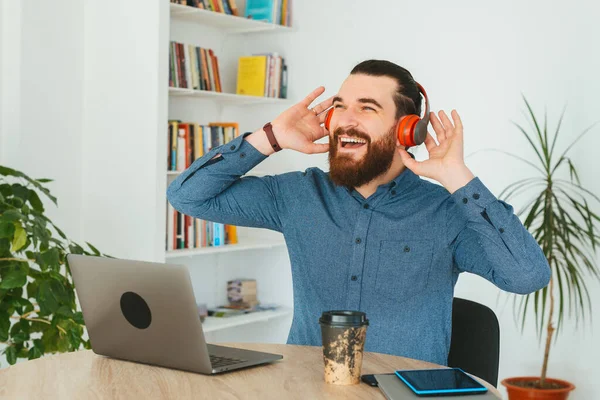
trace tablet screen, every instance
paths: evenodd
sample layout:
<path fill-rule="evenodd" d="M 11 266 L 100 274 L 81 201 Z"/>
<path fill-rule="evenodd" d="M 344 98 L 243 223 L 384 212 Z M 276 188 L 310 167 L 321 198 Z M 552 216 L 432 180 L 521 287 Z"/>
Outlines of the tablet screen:
<path fill-rule="evenodd" d="M 438 392 L 454 392 L 458 391 L 471 392 L 482 392 L 488 390 L 461 370 L 456 368 L 450 369 L 411 370 L 400 371 L 396 371 L 397 375 L 417 392 L 428 392 L 433 391 Z"/>

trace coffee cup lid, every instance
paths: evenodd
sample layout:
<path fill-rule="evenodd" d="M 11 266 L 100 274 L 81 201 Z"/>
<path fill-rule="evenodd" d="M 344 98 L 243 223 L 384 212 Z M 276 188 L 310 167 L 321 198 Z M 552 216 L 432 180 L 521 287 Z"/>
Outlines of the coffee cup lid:
<path fill-rule="evenodd" d="M 365 313 L 360 311 L 338 310 L 324 311 L 319 321 L 322 324 L 330 325 L 351 326 L 362 326 L 369 325 L 369 323 Z"/>

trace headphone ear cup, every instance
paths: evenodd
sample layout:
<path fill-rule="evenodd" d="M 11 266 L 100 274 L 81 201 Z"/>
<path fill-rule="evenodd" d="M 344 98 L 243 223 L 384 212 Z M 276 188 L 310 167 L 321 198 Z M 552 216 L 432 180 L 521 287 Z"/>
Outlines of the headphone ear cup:
<path fill-rule="evenodd" d="M 415 129 L 417 125 L 421 120 L 418 116 L 414 114 L 410 114 L 403 117 L 399 120 L 397 127 L 397 137 L 401 145 L 407 147 L 411 147 L 421 143 L 416 143 L 415 138 Z"/>
<path fill-rule="evenodd" d="M 418 145 L 422 144 L 425 140 L 427 136 L 427 129 L 428 121 L 421 119 L 420 119 L 416 125 L 415 128 L 413 135 L 414 141 L 416 145 Z"/>
<path fill-rule="evenodd" d="M 333 115 L 334 108 L 332 108 L 327 111 L 327 112 L 324 123 L 325 128 L 329 131 L 330 129 L 330 122 Z"/>

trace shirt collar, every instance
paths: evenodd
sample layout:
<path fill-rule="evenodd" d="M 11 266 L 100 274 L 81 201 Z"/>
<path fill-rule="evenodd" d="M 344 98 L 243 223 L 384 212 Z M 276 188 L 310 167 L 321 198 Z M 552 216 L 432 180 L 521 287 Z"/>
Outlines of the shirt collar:
<path fill-rule="evenodd" d="M 405 167 L 401 173 L 388 183 L 379 186 L 376 191 L 371 197 L 378 197 L 382 194 L 394 190 L 396 195 L 400 195 L 407 192 L 414 184 L 420 180 L 419 176 L 409 169 Z M 354 189 L 344 188 L 348 193 L 362 200 L 362 196 Z"/>
<path fill-rule="evenodd" d="M 408 168 L 405 167 L 402 172 L 391 181 L 386 184 L 380 186 L 379 188 L 388 188 L 393 187 L 399 193 L 403 192 L 409 188 L 421 178 L 412 171 Z"/>

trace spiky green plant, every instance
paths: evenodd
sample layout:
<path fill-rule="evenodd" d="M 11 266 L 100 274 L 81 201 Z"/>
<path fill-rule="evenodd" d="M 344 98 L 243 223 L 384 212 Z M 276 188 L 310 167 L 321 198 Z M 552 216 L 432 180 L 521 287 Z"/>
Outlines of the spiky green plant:
<path fill-rule="evenodd" d="M 527 99 L 523 96 L 527 109 L 526 116 L 531 124 L 531 131 L 513 122 L 526 139 L 533 151 L 532 161 L 506 152 L 502 152 L 523 162 L 532 167 L 538 172 L 537 176 L 519 180 L 508 185 L 498 197 L 507 202 L 516 195 L 533 194 L 515 214 L 520 218 L 525 215 L 523 224 L 540 245 L 552 271 L 551 279 L 548 286 L 530 295 L 515 297 L 515 313 L 520 316 L 521 329 L 524 330 L 528 310 L 533 302 L 537 334 L 540 339 L 546 326 L 546 341 L 540 380 L 537 387 L 547 388 L 546 378 L 552 338 L 560 332 L 567 308 L 569 317 L 575 314 L 576 326 L 591 313 L 592 305 L 586 281 L 590 278 L 600 279 L 599 269 L 595 261 L 595 253 L 600 237 L 598 233 L 599 216 L 591 208 L 588 200 L 600 202 L 600 198 L 582 185 L 573 159 L 568 156 L 569 150 L 597 124 L 590 126 L 581 133 L 560 154 L 555 147 L 565 112 L 564 108 L 553 134 L 549 137 L 546 111 L 541 127 Z M 560 179 L 563 168 L 568 168 L 570 179 Z M 559 305 L 556 311 L 556 298 Z"/>

